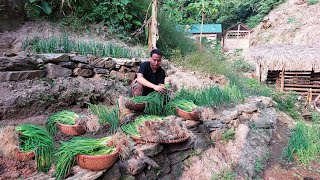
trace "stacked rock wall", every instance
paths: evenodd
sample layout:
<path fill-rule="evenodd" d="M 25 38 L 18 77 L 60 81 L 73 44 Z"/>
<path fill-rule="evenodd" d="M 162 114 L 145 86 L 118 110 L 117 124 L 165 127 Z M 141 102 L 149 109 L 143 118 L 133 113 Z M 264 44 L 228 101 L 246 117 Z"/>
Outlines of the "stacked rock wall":
<path fill-rule="evenodd" d="M 33 56 L 31 56 L 23 52 L 19 54 L 5 54 L 5 56 L 0 58 L 0 82 L 9 81 L 19 81 L 27 79 L 41 78 L 45 77 L 51 79 L 62 77 L 75 77 L 80 76 L 86 78 L 90 78 L 94 76 L 107 76 L 121 80 L 132 81 L 136 76 L 141 60 L 139 59 L 119 59 L 107 57 L 108 58 L 100 58 L 88 55 L 89 56 L 83 56 L 75 54 L 40 54 Z"/>

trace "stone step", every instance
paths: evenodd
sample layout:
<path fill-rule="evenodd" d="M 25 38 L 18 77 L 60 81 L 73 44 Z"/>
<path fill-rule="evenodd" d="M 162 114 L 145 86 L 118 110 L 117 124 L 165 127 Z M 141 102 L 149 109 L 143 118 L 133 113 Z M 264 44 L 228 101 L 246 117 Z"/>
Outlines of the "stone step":
<path fill-rule="evenodd" d="M 6 42 L 0 42 L 0 49 L 10 49 L 10 44 Z"/>
<path fill-rule="evenodd" d="M 12 71 L 0 72 L 0 82 L 11 81 L 19 81 L 28 79 L 32 79 L 41 78 L 45 76 L 45 71 L 43 70 L 32 70 L 28 71 Z"/>

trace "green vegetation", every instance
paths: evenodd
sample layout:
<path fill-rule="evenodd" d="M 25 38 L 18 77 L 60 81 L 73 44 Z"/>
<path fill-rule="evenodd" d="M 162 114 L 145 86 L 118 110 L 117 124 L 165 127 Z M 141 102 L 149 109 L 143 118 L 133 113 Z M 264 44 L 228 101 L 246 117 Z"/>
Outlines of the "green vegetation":
<path fill-rule="evenodd" d="M 105 125 L 109 124 L 110 126 L 111 133 L 115 133 L 118 129 L 118 126 L 120 122 L 119 107 L 117 106 L 114 108 L 110 110 L 104 105 L 102 104 L 95 105 L 93 104 L 89 104 L 89 108 L 91 112 L 99 117 L 99 121 L 100 125 Z"/>
<path fill-rule="evenodd" d="M 223 169 L 220 173 L 216 174 L 213 174 L 212 176 L 212 180 L 233 180 L 235 179 L 235 175 L 237 175 L 231 170 Z"/>
<path fill-rule="evenodd" d="M 134 102 L 139 103 L 145 103 L 145 112 L 151 115 L 165 115 L 166 113 L 166 105 L 169 100 L 169 95 L 167 94 L 163 94 L 156 91 L 154 91 L 145 96 L 136 96 L 132 98 Z M 167 87 L 166 89 L 168 89 Z"/>
<path fill-rule="evenodd" d="M 320 123 L 320 113 L 315 111 L 314 110 L 311 114 L 311 119 L 313 123 L 318 124 Z"/>
<path fill-rule="evenodd" d="M 287 20 L 288 25 L 289 24 L 294 23 L 296 23 L 296 19 L 292 17 L 289 17 Z"/>
<path fill-rule="evenodd" d="M 234 61 L 233 66 L 233 68 L 239 72 L 253 72 L 255 69 L 254 65 L 242 59 L 236 59 L 238 60 Z"/>
<path fill-rule="evenodd" d="M 319 0 L 307 0 L 308 5 L 313 5 L 319 3 Z"/>
<path fill-rule="evenodd" d="M 270 153 L 266 153 L 264 156 L 260 157 L 256 157 L 254 165 L 254 170 L 256 174 L 261 174 L 263 171 L 269 158 L 270 158 Z"/>
<path fill-rule="evenodd" d="M 262 21 L 263 17 L 267 15 L 270 11 L 279 5 L 285 1 L 283 0 L 266 0 L 262 1 L 256 0 L 250 0 L 246 1 L 240 0 L 220 1 L 212 2 L 204 2 L 207 3 L 213 3 L 208 6 L 204 7 L 210 7 L 209 9 L 205 9 L 201 11 L 201 2 L 193 0 L 187 1 L 182 1 L 166 0 L 163 5 L 163 10 L 171 17 L 177 22 L 184 25 L 188 24 L 201 23 L 203 17 L 204 23 L 211 23 L 213 22 L 222 23 L 225 29 L 239 22 L 243 22 L 247 24 L 250 28 L 254 27 Z M 206 16 L 200 16 L 204 11 Z"/>
<path fill-rule="evenodd" d="M 181 96 L 185 99 L 193 102 L 197 105 L 202 106 L 218 105 L 233 103 L 239 103 L 246 97 L 254 95 L 272 97 L 278 104 L 277 108 L 282 111 L 286 112 L 297 120 L 302 119 L 298 108 L 295 103 L 298 97 L 293 93 L 286 93 L 277 91 L 273 88 L 259 82 L 258 80 L 244 77 L 235 70 L 235 66 L 227 60 L 221 52 L 215 50 L 212 52 L 202 50 L 192 53 L 191 53 L 184 57 L 176 57 L 173 61 L 179 65 L 181 65 L 189 69 L 198 71 L 214 75 L 224 75 L 229 81 L 227 86 L 223 89 L 214 86 L 202 90 L 192 91 L 180 90 L 182 91 L 177 93 L 177 97 Z"/>
<path fill-rule="evenodd" d="M 161 12 L 159 16 L 159 39 L 157 42 L 157 47 L 163 51 L 166 56 L 171 57 L 175 55 L 185 55 L 188 53 L 195 51 L 197 47 L 196 46 L 195 42 L 189 37 L 190 35 L 184 32 L 184 29 L 180 29 L 176 27 L 179 27 L 177 23 L 168 17 L 168 14 Z"/>
<path fill-rule="evenodd" d="M 85 30 L 86 25 L 89 23 L 98 23 L 109 28 L 107 34 L 110 36 L 118 36 L 125 37 L 125 35 L 128 35 L 133 32 L 140 27 L 145 19 L 146 13 L 147 15 L 148 6 L 150 2 L 145 0 L 128 0 L 116 1 L 98 0 L 100 1 L 92 0 L 82 0 L 78 1 L 74 0 L 63 1 L 65 0 L 58 1 L 28 0 L 25 5 L 27 14 L 30 19 L 41 19 L 45 18 L 51 20 L 63 20 L 67 21 L 69 25 L 76 27 L 75 30 Z"/>
<path fill-rule="evenodd" d="M 142 124 L 146 121 L 159 121 L 164 120 L 161 117 L 153 115 L 140 115 L 142 116 L 138 116 L 134 121 L 127 124 L 121 126 L 122 131 L 126 132 L 125 133 L 139 137 L 141 137 L 137 130 L 137 127 Z"/>
<path fill-rule="evenodd" d="M 16 127 L 16 129 L 19 133 L 20 151 L 25 152 L 29 152 L 34 151 L 35 153 L 35 157 L 38 170 L 38 171 L 43 172 L 48 172 L 50 168 L 53 161 L 54 149 L 55 149 L 54 144 L 54 142 L 52 138 L 48 132 L 44 127 L 31 124 L 23 124 L 25 125 L 20 125 Z"/>
<path fill-rule="evenodd" d="M 320 129 L 318 125 L 308 125 L 302 122 L 298 122 L 295 128 L 292 130 L 290 139 L 289 140 L 288 145 L 284 150 L 282 155 L 283 159 L 290 161 L 294 160 L 295 154 L 298 159 L 298 161 L 305 165 L 311 164 L 310 163 L 314 160 L 319 160 L 320 150 Z"/>
<path fill-rule="evenodd" d="M 174 108 L 177 107 L 183 110 L 188 112 L 192 112 L 196 107 L 197 109 L 197 105 L 196 105 L 192 102 L 186 100 L 178 99 L 173 100 L 175 101 L 170 101 L 167 106 L 169 106 L 169 105 Z"/>
<path fill-rule="evenodd" d="M 76 123 L 76 119 L 80 116 L 74 112 L 68 110 L 64 110 L 59 112 L 58 112 L 50 116 L 46 121 L 46 128 L 51 135 L 55 135 L 57 132 L 57 127 L 56 122 L 58 122 L 62 124 L 71 125 L 75 125 Z"/>
<path fill-rule="evenodd" d="M 107 147 L 107 142 L 111 140 L 111 137 L 106 137 L 98 139 L 92 138 L 75 137 L 69 141 L 65 142 L 61 142 L 61 146 L 57 151 L 55 154 L 56 160 L 54 176 L 58 179 L 63 179 L 68 173 L 75 162 L 75 156 L 80 154 L 87 155 L 105 155 L 106 153 L 110 153 L 114 152 L 115 148 L 113 147 Z"/>
<path fill-rule="evenodd" d="M 82 55 L 86 55 L 91 54 L 100 57 L 130 58 L 137 57 L 141 57 L 144 53 L 141 51 L 134 50 L 130 50 L 129 48 L 117 45 L 100 43 L 93 41 L 88 42 L 84 41 L 75 41 L 71 39 L 67 35 L 63 35 L 59 38 L 54 36 L 44 39 L 37 38 L 31 39 L 26 39 L 23 43 L 23 48 L 24 50 L 28 49 L 36 53 L 59 53 L 63 52 L 64 53 L 77 52 Z"/>
<path fill-rule="evenodd" d="M 182 99 L 193 102 L 195 104 L 199 106 L 213 106 L 211 105 L 219 106 L 224 104 L 228 104 L 234 102 L 242 101 L 244 97 L 243 96 L 243 95 L 236 86 L 226 86 L 225 88 L 221 88 L 217 86 L 210 86 L 212 87 L 208 87 L 198 90 L 191 90 L 181 89 L 178 93 L 177 91 L 175 99 Z"/>
<path fill-rule="evenodd" d="M 233 128 L 231 128 L 223 132 L 222 136 L 222 140 L 225 141 L 231 140 L 235 139 L 235 129 Z"/>

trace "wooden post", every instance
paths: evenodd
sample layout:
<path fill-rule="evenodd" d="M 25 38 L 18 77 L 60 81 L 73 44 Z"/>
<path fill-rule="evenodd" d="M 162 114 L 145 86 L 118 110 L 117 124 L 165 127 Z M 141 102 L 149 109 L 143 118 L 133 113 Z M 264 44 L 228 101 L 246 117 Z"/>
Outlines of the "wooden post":
<path fill-rule="evenodd" d="M 311 105 L 313 97 L 312 88 L 310 88 L 309 91 L 308 104 Z"/>
<path fill-rule="evenodd" d="M 157 0 L 152 0 L 152 10 L 151 21 L 149 26 L 148 43 L 148 47 L 149 51 L 153 49 L 156 49 L 156 43 L 158 39 L 158 30 L 157 13 Z"/>
<path fill-rule="evenodd" d="M 279 80 L 280 76 L 280 72 L 278 71 L 276 71 L 276 89 L 279 90 L 280 84 L 280 78 Z"/>
<path fill-rule="evenodd" d="M 279 90 L 284 91 L 285 81 L 285 75 L 284 77 L 285 71 L 285 67 L 282 68 L 281 77 L 281 89 Z"/>
<path fill-rule="evenodd" d="M 238 25 L 238 30 L 236 31 L 238 31 L 237 35 L 237 39 L 239 39 L 240 35 L 240 22 Z"/>

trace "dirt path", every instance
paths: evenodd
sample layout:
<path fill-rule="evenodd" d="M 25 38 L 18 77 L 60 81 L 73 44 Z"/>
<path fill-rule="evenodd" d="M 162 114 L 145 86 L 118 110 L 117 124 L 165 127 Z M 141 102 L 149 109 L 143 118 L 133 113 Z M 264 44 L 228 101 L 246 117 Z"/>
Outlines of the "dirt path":
<path fill-rule="evenodd" d="M 176 67 L 172 65 L 171 64 L 170 70 L 167 71 L 168 77 L 166 77 L 165 81 L 172 86 L 173 90 L 175 91 L 179 90 L 183 88 L 190 89 L 197 89 L 215 85 L 224 85 L 227 81 L 224 77 L 220 76 L 205 75 L 200 73 L 201 72 L 192 71 L 184 69 L 181 67 Z"/>
<path fill-rule="evenodd" d="M 266 166 L 266 168 L 263 174 L 263 178 L 268 180 L 287 179 L 295 179 L 300 180 L 298 179 L 309 180 L 315 180 L 320 179 L 320 163 L 313 163 L 308 167 L 304 167 L 296 162 L 291 163 L 287 163 L 281 160 L 282 151 L 287 145 L 289 138 L 290 133 L 288 128 L 292 128 L 294 125 L 293 119 L 289 117 L 284 113 L 280 112 L 278 118 L 276 128 L 273 132 L 272 138 L 269 146 L 270 158 Z"/>

